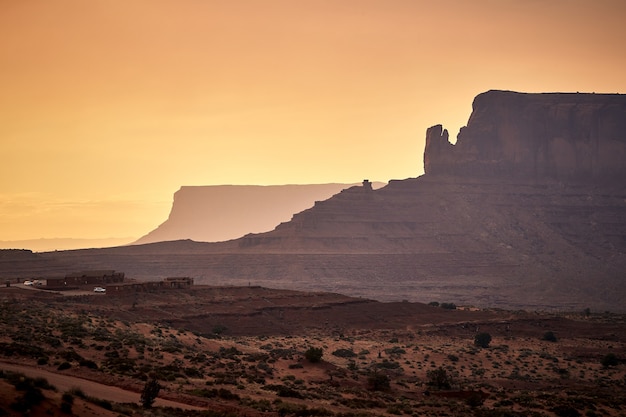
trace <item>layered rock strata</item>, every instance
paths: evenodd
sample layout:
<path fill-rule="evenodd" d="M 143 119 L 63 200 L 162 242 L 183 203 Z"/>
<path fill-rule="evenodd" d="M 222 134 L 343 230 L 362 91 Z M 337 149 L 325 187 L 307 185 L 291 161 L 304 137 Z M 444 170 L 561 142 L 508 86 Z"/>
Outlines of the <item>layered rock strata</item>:
<path fill-rule="evenodd" d="M 626 174 L 626 96 L 617 94 L 597 94 L 559 93 L 529 94 L 506 91 L 489 91 L 477 96 L 473 103 L 473 111 L 466 127 L 462 128 L 454 145 L 449 142 L 448 132 L 439 124 L 427 130 L 424 164 L 426 174 L 446 174 L 460 176 L 475 176 L 497 178 L 503 176 L 515 178 L 534 179 L 550 178 L 565 181 L 603 181 L 623 178 Z"/>

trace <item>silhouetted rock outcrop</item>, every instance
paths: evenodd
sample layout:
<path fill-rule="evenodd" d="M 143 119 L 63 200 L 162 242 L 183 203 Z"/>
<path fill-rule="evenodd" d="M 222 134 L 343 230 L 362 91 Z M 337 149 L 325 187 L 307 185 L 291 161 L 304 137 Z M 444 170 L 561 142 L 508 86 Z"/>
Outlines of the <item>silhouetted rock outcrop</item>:
<path fill-rule="evenodd" d="M 322 290 L 383 300 L 440 301 L 495 307 L 545 309 L 626 311 L 626 183 L 624 149 L 626 135 L 623 95 L 528 94 L 492 91 L 477 97 L 471 119 L 454 146 L 447 141 L 447 134 L 439 125 L 428 130 L 425 156 L 426 174 L 417 178 L 394 181 L 375 191 L 366 186 L 354 186 L 299 213 L 270 231 L 223 243 L 172 242 L 131 247 L 44 254 L 78 264 L 74 269 L 113 269 L 126 272 L 129 277 L 150 279 L 169 276 L 193 276 L 197 283 L 255 285 L 317 291 Z"/>
<path fill-rule="evenodd" d="M 529 94 L 506 91 L 489 91 L 476 97 L 473 103 L 473 111 L 467 126 L 462 128 L 454 145 L 448 141 L 448 132 L 439 124 L 427 130 L 424 164 L 426 174 L 445 174 L 461 176 L 476 176 L 496 178 L 502 176 L 527 179 L 550 178 L 566 181 L 572 180 L 589 181 L 623 178 L 626 174 L 626 96 L 615 94 L 598 94 L 558 93 Z"/>
<path fill-rule="evenodd" d="M 188 186 L 183 187 L 175 193 L 173 205 L 168 219 L 157 228 L 133 243 L 139 244 L 186 239 L 191 239 L 196 241 L 215 242 L 238 238 L 247 234 L 265 232 L 271 230 L 280 223 L 290 220 L 292 215 L 313 206 L 315 201 L 327 199 L 344 189 L 354 184 L 329 184 L 283 185 L 260 186 L 248 185 Z M 376 183 L 377 189 L 384 184 Z"/>

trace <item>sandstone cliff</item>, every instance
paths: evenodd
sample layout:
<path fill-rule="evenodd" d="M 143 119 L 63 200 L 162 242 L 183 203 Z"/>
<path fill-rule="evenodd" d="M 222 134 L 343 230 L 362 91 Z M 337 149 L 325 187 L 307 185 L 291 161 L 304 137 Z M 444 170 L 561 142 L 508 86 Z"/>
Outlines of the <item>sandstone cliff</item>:
<path fill-rule="evenodd" d="M 624 178 L 626 174 L 626 96 L 615 94 L 593 94 L 563 93 L 529 94 L 506 91 L 489 91 L 476 97 L 473 103 L 473 111 L 466 127 L 462 128 L 453 146 L 448 140 L 448 133 L 440 124 L 427 130 L 424 166 L 426 174 L 443 174 L 469 176 L 497 177 L 504 176 L 530 179 L 551 178 L 566 181 L 598 181 Z"/>
<path fill-rule="evenodd" d="M 256 285 L 307 290 L 322 290 L 383 300 L 442 301 L 490 307 L 575 310 L 588 307 L 594 310 L 626 311 L 626 184 L 624 169 L 624 96 L 488 92 L 476 98 L 472 117 L 453 146 L 440 126 L 429 129 L 425 156 L 427 174 L 417 178 L 393 181 L 377 191 L 361 186 L 351 187 L 297 214 L 273 230 L 222 243 L 175 242 L 109 249 L 52 253 L 43 255 L 81 265 L 78 269 L 103 268 L 120 270 L 132 277 L 150 279 L 167 276 L 193 275 L 198 283 Z"/>
<path fill-rule="evenodd" d="M 354 184 L 330 184 L 253 186 L 249 185 L 184 186 L 174 194 L 174 201 L 168 219 L 157 228 L 133 243 L 139 244 L 186 239 L 209 242 L 224 241 L 241 237 L 247 234 L 270 231 L 280 223 L 290 220 L 292 215 L 313 206 L 315 201 L 327 199 L 344 189 Z M 384 184 L 376 183 L 377 189 Z"/>

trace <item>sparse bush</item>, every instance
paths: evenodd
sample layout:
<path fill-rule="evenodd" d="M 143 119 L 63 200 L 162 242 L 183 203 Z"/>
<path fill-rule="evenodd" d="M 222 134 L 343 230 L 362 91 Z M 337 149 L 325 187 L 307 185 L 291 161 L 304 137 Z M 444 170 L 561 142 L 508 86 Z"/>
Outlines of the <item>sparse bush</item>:
<path fill-rule="evenodd" d="M 440 306 L 440 303 L 436 301 L 433 301 L 429 303 L 429 306 L 438 307 Z"/>
<path fill-rule="evenodd" d="M 323 355 L 323 350 L 324 349 L 320 348 L 311 347 L 306 351 L 304 355 L 307 360 L 312 363 L 315 363 L 320 362 Z"/>
<path fill-rule="evenodd" d="M 370 390 L 377 391 L 384 391 L 390 389 L 390 381 L 389 377 L 385 374 L 376 372 L 374 372 L 368 376 L 368 386 Z"/>
<path fill-rule="evenodd" d="M 223 325 L 219 324 L 217 325 L 215 325 L 212 330 L 213 334 L 218 335 L 220 335 L 227 331 L 227 327 Z"/>
<path fill-rule="evenodd" d="M 94 361 L 90 360 L 84 359 L 79 362 L 79 366 L 84 367 L 86 367 L 90 369 L 98 369 L 98 366 Z"/>
<path fill-rule="evenodd" d="M 450 310 L 454 310 L 458 307 L 453 303 L 441 303 L 440 306 L 441 308 Z"/>
<path fill-rule="evenodd" d="M 474 341 L 474 345 L 475 345 L 482 348 L 488 348 L 490 343 L 492 339 L 491 335 L 488 333 L 479 333 L 475 335 Z"/>
<path fill-rule="evenodd" d="M 332 351 L 332 355 L 343 358 L 350 358 L 358 356 L 356 354 L 353 350 L 349 349 L 338 349 L 333 352 Z"/>
<path fill-rule="evenodd" d="M 403 349 L 399 347 L 392 347 L 394 348 L 389 348 L 384 350 L 384 352 L 388 355 L 401 355 L 406 353 L 405 349 Z"/>
<path fill-rule="evenodd" d="M 429 385 L 438 389 L 450 389 L 452 382 L 451 377 L 447 373 L 445 369 L 440 366 L 438 369 L 432 370 L 427 371 L 428 385 Z"/>
<path fill-rule="evenodd" d="M 609 353 L 602 358 L 601 363 L 604 368 L 608 368 L 611 367 L 616 366 L 619 364 L 619 360 L 617 356 L 613 353 Z"/>
<path fill-rule="evenodd" d="M 558 339 L 557 338 L 553 331 L 548 331 L 546 332 L 545 332 L 542 338 L 542 340 L 552 342 L 557 342 Z"/>
<path fill-rule="evenodd" d="M 559 405 L 554 407 L 549 411 L 555 412 L 554 413 L 559 417 L 578 417 L 580 416 L 580 412 L 574 408 L 570 406 L 566 405 Z"/>
<path fill-rule="evenodd" d="M 57 370 L 64 370 L 69 369 L 71 368 L 71 364 L 68 362 L 62 362 L 57 368 Z"/>
<path fill-rule="evenodd" d="M 72 408 L 74 401 L 74 397 L 71 393 L 67 392 L 62 395 L 61 411 L 64 413 L 68 414 L 72 414 Z"/>

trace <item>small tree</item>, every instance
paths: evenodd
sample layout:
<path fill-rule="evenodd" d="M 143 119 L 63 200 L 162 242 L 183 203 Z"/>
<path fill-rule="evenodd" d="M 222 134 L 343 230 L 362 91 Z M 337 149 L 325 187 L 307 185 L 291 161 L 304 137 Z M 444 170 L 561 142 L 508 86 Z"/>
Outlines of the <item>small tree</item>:
<path fill-rule="evenodd" d="M 488 333 L 479 333 L 475 335 L 474 341 L 474 345 L 475 345 L 482 348 L 488 348 L 490 343 L 492 339 L 491 335 Z"/>
<path fill-rule="evenodd" d="M 142 404 L 143 408 L 151 408 L 153 404 L 156 399 L 161 388 L 161 386 L 156 379 L 150 379 L 145 385 L 141 394 L 140 400 Z"/>
<path fill-rule="evenodd" d="M 304 355 L 307 360 L 312 363 L 315 363 L 320 362 L 323 355 L 323 349 L 321 348 L 317 348 L 311 347 L 306 351 Z"/>

